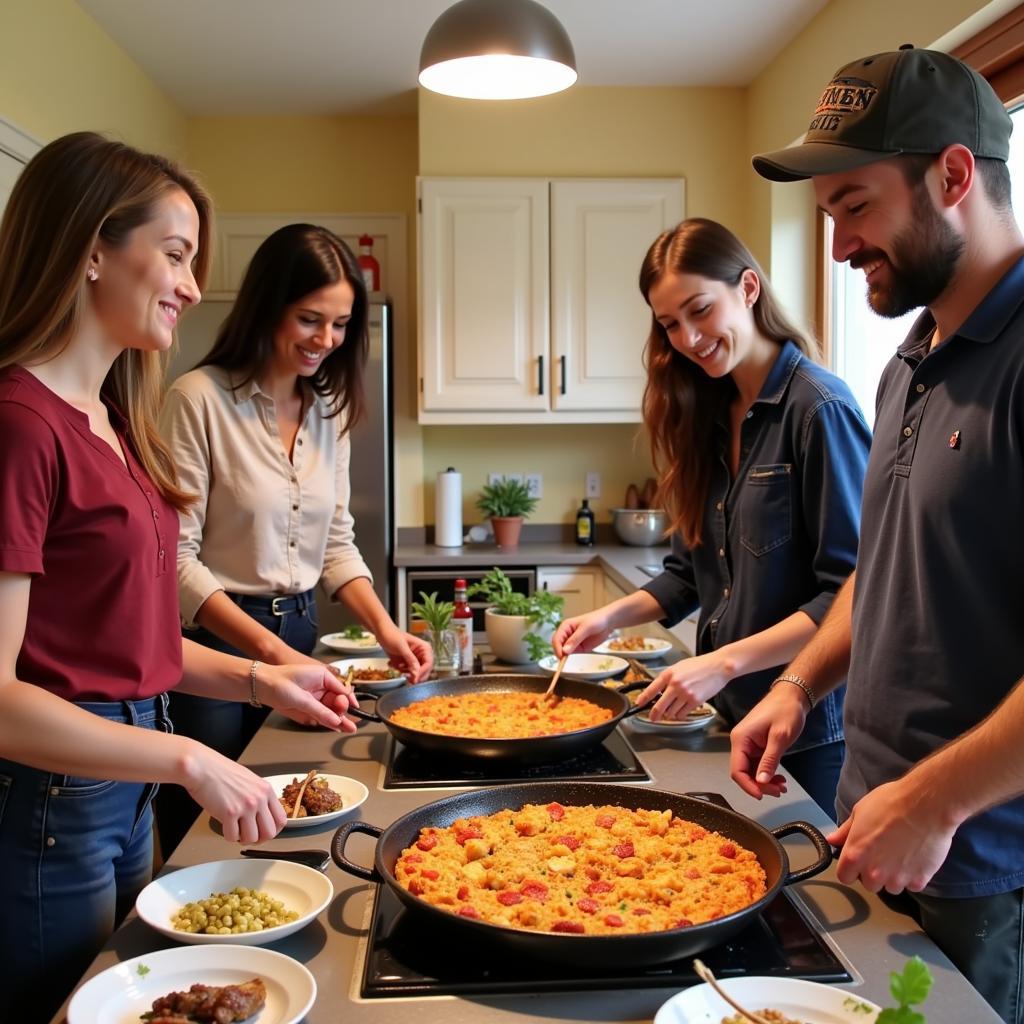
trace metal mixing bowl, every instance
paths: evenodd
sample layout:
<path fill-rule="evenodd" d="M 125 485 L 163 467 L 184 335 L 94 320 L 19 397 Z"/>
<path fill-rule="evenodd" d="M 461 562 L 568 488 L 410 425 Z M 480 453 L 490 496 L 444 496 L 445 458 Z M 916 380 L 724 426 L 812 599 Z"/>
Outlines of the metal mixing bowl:
<path fill-rule="evenodd" d="M 663 544 L 666 525 L 666 513 L 661 509 L 643 510 L 617 508 L 610 510 L 615 531 L 620 540 L 625 544 L 634 546 L 651 547 Z"/>

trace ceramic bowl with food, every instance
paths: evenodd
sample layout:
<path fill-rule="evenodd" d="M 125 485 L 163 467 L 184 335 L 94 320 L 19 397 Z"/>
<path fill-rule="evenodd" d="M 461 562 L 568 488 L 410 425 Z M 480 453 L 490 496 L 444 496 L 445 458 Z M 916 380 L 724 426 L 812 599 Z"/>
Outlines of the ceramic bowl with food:
<path fill-rule="evenodd" d="M 265 777 L 282 801 L 289 816 L 284 829 L 305 828 L 333 821 L 362 805 L 369 795 L 366 786 L 354 779 L 332 774 L 318 773 L 313 781 L 301 794 L 303 815 L 291 817 L 295 799 L 286 801 L 283 797 L 286 792 L 290 795 L 294 790 L 294 783 L 301 785 L 307 774 L 302 770 L 292 773 Z M 323 799 L 324 794 L 317 791 L 322 786 L 326 786 L 339 800 L 338 806 L 332 806 L 336 801 Z"/>
<path fill-rule="evenodd" d="M 665 640 L 659 638 L 627 635 L 611 637 L 593 649 L 593 653 L 604 655 L 610 655 L 644 661 L 663 657 L 672 650 L 672 644 Z"/>
<path fill-rule="evenodd" d="M 598 681 L 606 679 L 625 671 L 628 667 L 627 662 L 622 658 L 604 654 L 587 653 L 568 655 L 561 678 L 588 681 Z M 553 654 L 538 661 L 538 667 L 547 674 L 553 674 L 557 668 L 559 659 Z"/>
<path fill-rule="evenodd" d="M 263 945 L 292 934 L 308 924 L 327 907 L 333 897 L 333 885 L 326 875 L 309 867 L 282 860 L 250 860 L 238 859 L 205 863 L 162 874 L 140 892 L 135 907 L 140 918 L 164 936 L 186 944 L 226 944 Z M 234 909 L 227 897 L 236 889 L 244 889 L 255 895 L 247 901 L 243 895 L 239 900 L 254 909 Z M 181 926 L 187 921 L 201 930 L 191 931 Z M 200 905 L 212 898 L 214 902 L 206 907 Z"/>
<path fill-rule="evenodd" d="M 662 719 L 656 722 L 650 719 L 648 710 L 639 713 L 629 720 L 630 724 L 639 731 L 673 733 L 684 733 L 695 732 L 708 728 L 715 720 L 717 716 L 715 709 L 709 704 L 704 703 L 698 706 L 690 711 L 684 719 Z"/>
<path fill-rule="evenodd" d="M 380 691 L 389 690 L 402 685 L 407 681 L 407 676 L 393 669 L 386 658 L 352 658 L 331 662 L 331 666 L 336 669 L 342 679 L 347 679 L 350 668 L 352 671 L 352 686 L 357 689 Z"/>
<path fill-rule="evenodd" d="M 354 629 L 331 633 L 320 637 L 320 643 L 330 649 L 342 654 L 355 655 L 366 655 L 375 654 L 383 649 L 373 633 L 360 629 Z"/>

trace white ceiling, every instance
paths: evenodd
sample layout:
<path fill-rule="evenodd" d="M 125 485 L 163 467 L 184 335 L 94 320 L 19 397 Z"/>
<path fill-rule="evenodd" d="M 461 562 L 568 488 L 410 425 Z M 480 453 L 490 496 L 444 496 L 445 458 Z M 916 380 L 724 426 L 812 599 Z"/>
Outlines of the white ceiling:
<path fill-rule="evenodd" d="M 455 0 L 130 0 L 78 0 L 79 5 L 122 47 L 187 115 L 287 114 L 415 114 L 419 48 L 430 25 Z M 576 51 L 580 86 L 741 86 L 750 83 L 829 0 L 542 0 L 566 28 Z"/>

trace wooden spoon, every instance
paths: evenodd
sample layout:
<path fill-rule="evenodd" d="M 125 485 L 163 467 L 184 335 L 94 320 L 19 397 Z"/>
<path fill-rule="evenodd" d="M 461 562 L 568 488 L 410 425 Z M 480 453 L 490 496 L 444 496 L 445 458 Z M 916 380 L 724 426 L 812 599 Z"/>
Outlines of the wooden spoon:
<path fill-rule="evenodd" d="M 745 1018 L 754 1024 L 771 1024 L 765 1018 L 746 1009 L 732 998 L 719 984 L 711 970 L 699 959 L 695 959 L 692 964 L 696 974 L 715 990 L 717 994 Z"/>
<path fill-rule="evenodd" d="M 318 773 L 317 769 L 310 769 L 300 787 L 292 811 L 288 816 L 293 819 L 298 817 L 298 812 L 300 808 L 303 795 L 309 783 L 315 778 Z"/>
<path fill-rule="evenodd" d="M 543 699 L 548 699 L 559 700 L 554 693 L 555 687 L 566 663 L 569 654 L 563 654 L 559 660 L 558 664 L 547 689 L 543 695 Z"/>

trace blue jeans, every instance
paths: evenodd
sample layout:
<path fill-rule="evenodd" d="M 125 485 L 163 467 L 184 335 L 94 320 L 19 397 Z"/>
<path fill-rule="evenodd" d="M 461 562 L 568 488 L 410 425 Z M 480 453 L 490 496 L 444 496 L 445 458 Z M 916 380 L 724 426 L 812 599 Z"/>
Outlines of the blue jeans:
<path fill-rule="evenodd" d="M 253 708 L 247 703 L 218 700 L 181 693 L 171 693 L 170 713 L 176 733 L 190 737 L 236 761 L 267 716 L 269 710 Z M 229 595 L 251 617 L 297 651 L 309 655 L 317 644 L 318 624 L 312 590 L 289 600 L 289 610 L 283 614 L 275 614 L 268 609 L 270 599 Z M 202 810 L 182 787 L 165 787 L 157 799 L 155 807 L 162 854 L 168 858 Z M 184 632 L 185 637 L 208 648 L 236 656 L 246 655 L 204 628 Z"/>
<path fill-rule="evenodd" d="M 832 820 L 836 820 L 835 800 L 840 771 L 845 753 L 845 741 L 840 740 L 788 754 L 781 759 L 781 772 L 792 776 Z"/>
<path fill-rule="evenodd" d="M 0 1020 L 27 1024 L 49 1021 L 149 881 L 152 868 L 152 801 L 156 784 L 104 781 L 38 770 L 0 758 L 0 907 L 0 962 L 4 979 L 0 985 Z M 171 732 L 166 696 L 137 701 L 81 703 L 77 706 L 108 719 L 149 729 Z"/>

